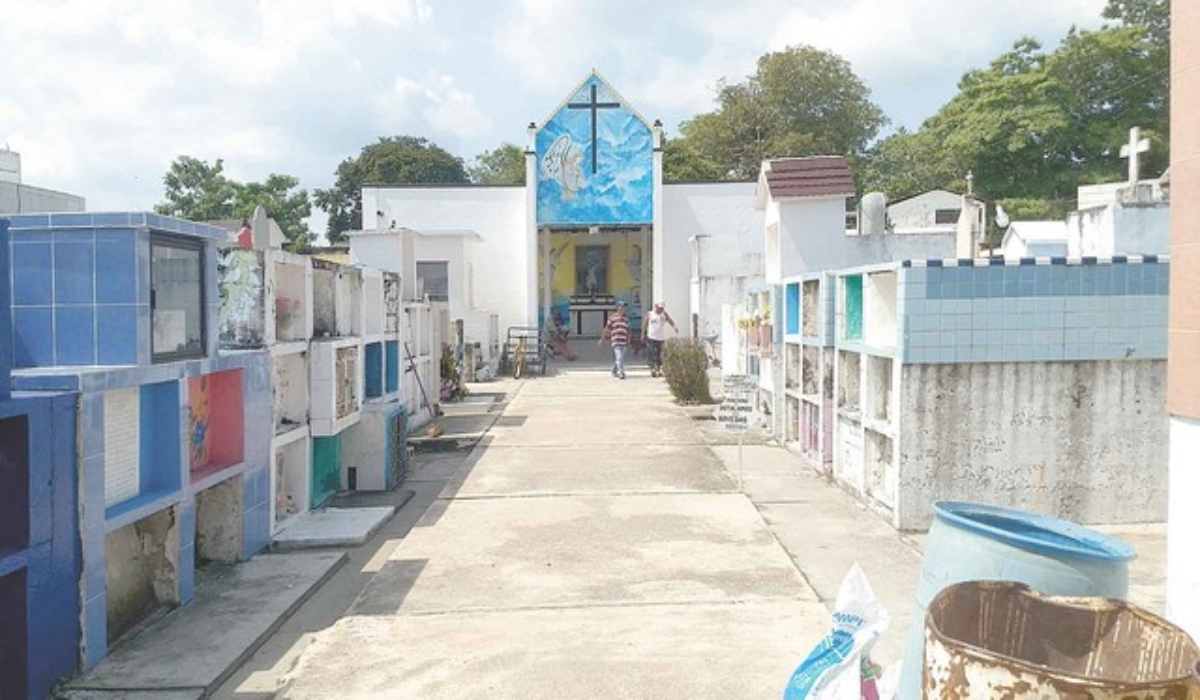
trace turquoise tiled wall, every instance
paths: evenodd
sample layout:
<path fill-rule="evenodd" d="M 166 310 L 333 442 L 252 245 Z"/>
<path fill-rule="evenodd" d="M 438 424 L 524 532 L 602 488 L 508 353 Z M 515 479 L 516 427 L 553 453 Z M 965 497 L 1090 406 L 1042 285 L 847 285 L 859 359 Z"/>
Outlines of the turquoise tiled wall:
<path fill-rule="evenodd" d="M 1070 264 L 1057 260 L 1052 264 L 904 267 L 900 279 L 904 313 L 901 322 L 903 362 L 916 363 L 1048 361 L 1132 359 L 1165 359 L 1167 350 L 1167 316 L 1169 264 L 1149 257 L 1145 262 L 1126 262 Z"/>

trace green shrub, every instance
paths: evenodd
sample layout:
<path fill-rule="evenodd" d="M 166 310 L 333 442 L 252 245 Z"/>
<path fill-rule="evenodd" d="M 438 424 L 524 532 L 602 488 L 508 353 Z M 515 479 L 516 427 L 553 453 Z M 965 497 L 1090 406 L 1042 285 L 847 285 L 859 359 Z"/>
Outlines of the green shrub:
<path fill-rule="evenodd" d="M 704 346 L 697 341 L 681 339 L 670 339 L 665 344 L 663 351 L 663 372 L 671 392 L 677 401 L 684 404 L 712 403 L 708 380 L 708 357 Z"/>

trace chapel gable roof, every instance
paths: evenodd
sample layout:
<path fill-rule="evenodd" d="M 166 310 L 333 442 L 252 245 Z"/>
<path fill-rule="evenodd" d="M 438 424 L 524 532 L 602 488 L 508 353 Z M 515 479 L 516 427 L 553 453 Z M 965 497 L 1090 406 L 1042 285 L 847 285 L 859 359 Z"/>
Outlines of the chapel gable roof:
<path fill-rule="evenodd" d="M 613 87 L 611 83 L 601 76 L 597 70 L 593 68 L 550 112 L 537 126 L 538 131 L 545 127 L 593 78 L 606 90 L 610 93 L 612 97 L 648 128 L 652 125 L 634 108 L 630 102 Z"/>

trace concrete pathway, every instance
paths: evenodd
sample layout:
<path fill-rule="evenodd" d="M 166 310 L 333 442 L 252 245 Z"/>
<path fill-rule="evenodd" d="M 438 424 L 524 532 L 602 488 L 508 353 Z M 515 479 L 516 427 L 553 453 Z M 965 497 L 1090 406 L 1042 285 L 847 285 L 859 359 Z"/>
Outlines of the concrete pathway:
<path fill-rule="evenodd" d="M 736 491 L 734 482 L 686 413 L 671 402 L 664 384 L 638 368 L 624 382 L 599 371 L 568 368 L 560 375 L 521 382 L 502 416 L 414 528 L 388 555 L 345 616 L 315 635 L 285 679 L 280 698 L 778 698 L 793 669 L 826 630 L 829 614 L 751 500 Z"/>
<path fill-rule="evenodd" d="M 425 456 L 405 483 L 419 494 L 373 542 L 350 554 L 351 563 L 216 695 L 220 698 L 298 698 L 778 698 L 791 671 L 828 630 L 828 613 L 849 566 L 860 563 L 892 620 L 873 657 L 887 667 L 903 658 L 919 571 L 923 535 L 897 532 L 793 454 L 751 433 L 742 450 L 743 493 L 736 492 L 737 442 L 710 419 L 711 409 L 674 407 L 664 386 L 638 370 L 622 383 L 601 368 L 565 367 L 558 376 L 480 385 L 512 399 L 475 452 Z M 1128 541 L 1140 554 L 1131 568 L 1131 601 L 1161 613 L 1164 584 L 1165 528 L 1161 525 L 1099 527 Z"/>

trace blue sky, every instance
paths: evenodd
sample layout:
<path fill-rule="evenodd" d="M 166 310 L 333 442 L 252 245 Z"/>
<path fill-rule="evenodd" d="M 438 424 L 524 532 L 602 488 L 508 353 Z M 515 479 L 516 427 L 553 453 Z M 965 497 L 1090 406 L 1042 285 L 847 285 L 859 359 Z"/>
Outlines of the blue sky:
<path fill-rule="evenodd" d="M 719 79 L 742 80 L 762 53 L 804 42 L 845 56 L 895 126 L 916 127 L 952 96 L 961 73 L 986 64 L 1024 34 L 1053 45 L 1072 25 L 1095 28 L 1105 0 L 663 0 L 211 0 L 0 0 L 0 144 L 21 152 L 25 182 L 84 195 L 91 210 L 145 209 L 162 199 L 162 175 L 178 154 L 225 161 L 227 172 L 238 180 L 257 180 L 274 171 L 295 175 L 308 190 L 331 186 L 336 165 L 381 135 L 423 135 L 466 160 L 505 141 L 524 144 L 526 124 L 545 118 L 593 66 L 649 120 L 660 118 L 671 134 L 681 121 L 710 108 Z M 323 229 L 323 217 L 314 217 L 312 227 Z"/>

